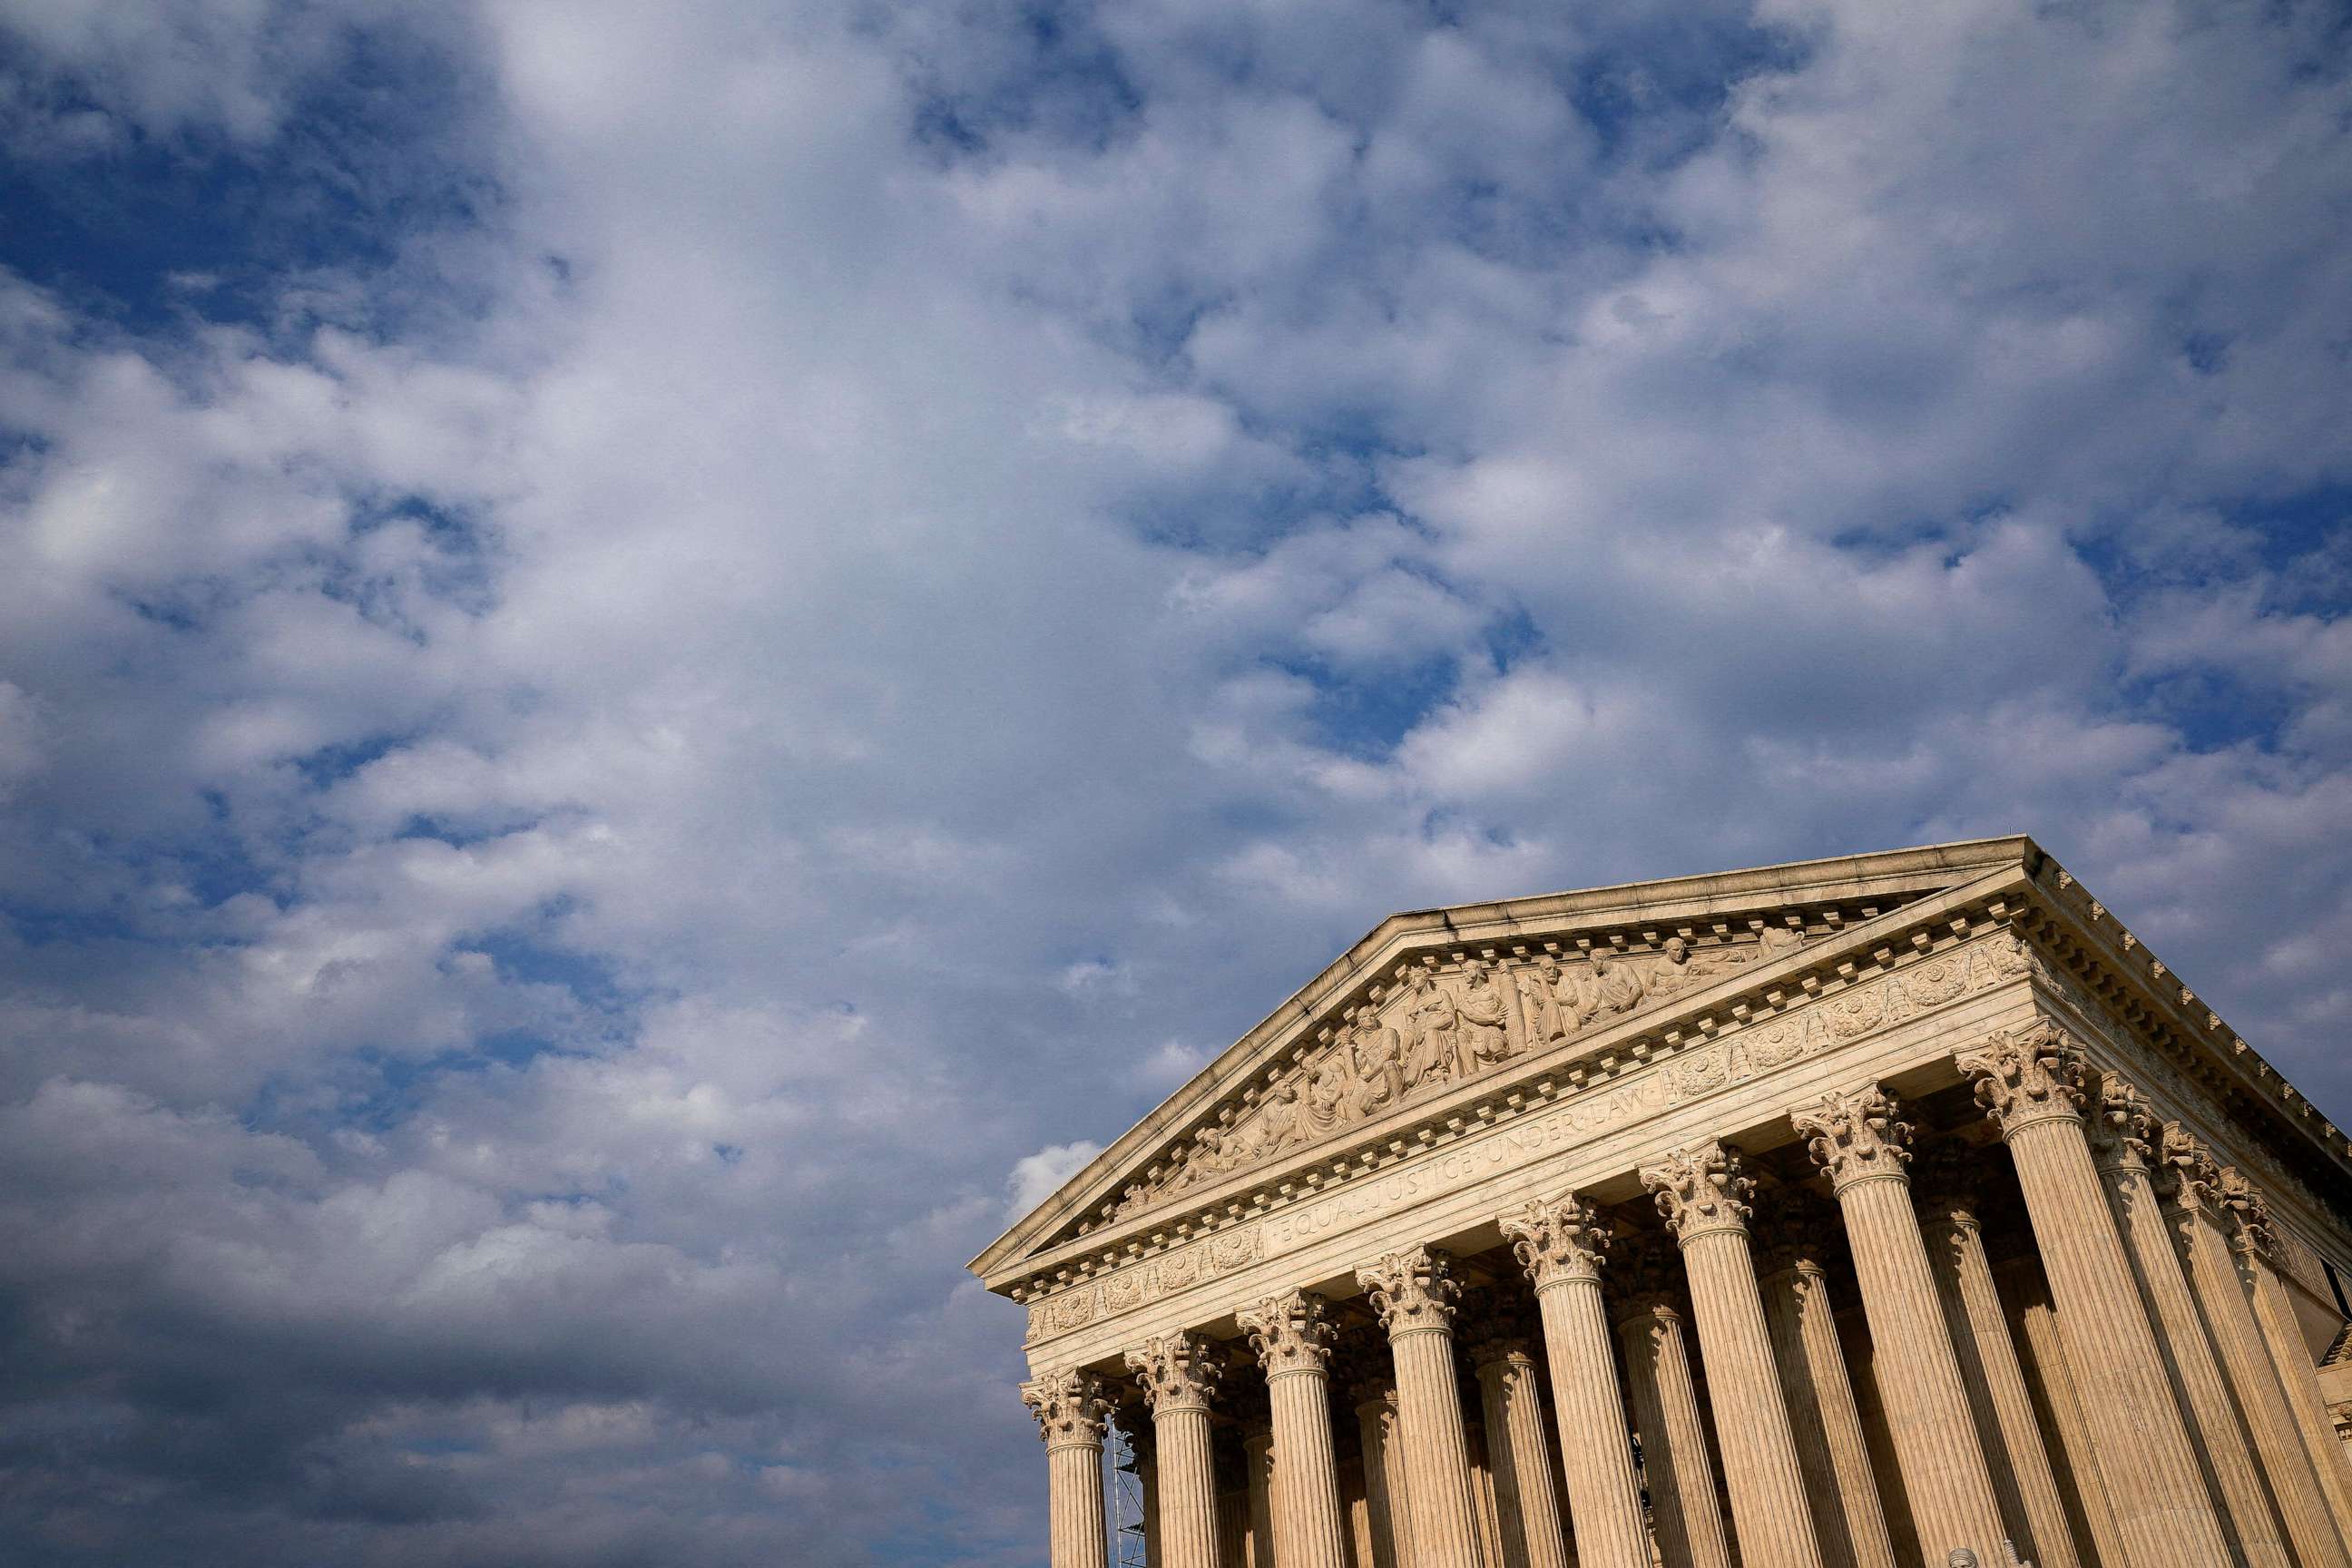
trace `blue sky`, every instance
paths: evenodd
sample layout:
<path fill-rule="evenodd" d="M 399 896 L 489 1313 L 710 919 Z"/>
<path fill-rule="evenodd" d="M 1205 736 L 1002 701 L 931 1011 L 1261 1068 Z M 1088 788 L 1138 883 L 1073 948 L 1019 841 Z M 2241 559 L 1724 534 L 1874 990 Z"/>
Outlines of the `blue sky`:
<path fill-rule="evenodd" d="M 0 4 L 0 1532 L 26 1563 L 1020 1564 L 1043 1549 L 1042 1467 L 1013 1387 L 1019 1317 L 959 1272 L 1003 1224 L 1390 910 L 1982 834 L 2033 832 L 2339 1120 L 2352 887 L 2352 93 L 2340 11 L 2289 4 L 1419 5 L 1325 3 L 738 6 L 197 0 L 72 7 Z"/>

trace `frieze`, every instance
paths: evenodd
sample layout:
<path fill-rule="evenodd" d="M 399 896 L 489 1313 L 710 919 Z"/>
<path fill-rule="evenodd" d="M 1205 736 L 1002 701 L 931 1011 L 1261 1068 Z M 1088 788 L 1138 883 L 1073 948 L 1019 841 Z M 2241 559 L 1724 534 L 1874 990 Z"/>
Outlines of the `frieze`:
<path fill-rule="evenodd" d="M 1725 1037 L 1570 1091 L 1555 1103 L 1519 1114 L 1427 1155 L 1289 1203 L 1267 1216 L 1220 1231 L 1030 1302 L 1028 1342 L 1034 1344 L 1158 1300 L 1303 1245 L 1320 1236 L 1385 1216 L 1503 1169 L 1515 1167 L 1825 1051 L 2022 974 L 2048 975 L 2047 965 L 2021 939 L 2006 931 L 1927 957 L 1815 1000 L 1797 995 L 1783 1012 L 1728 1031 Z"/>

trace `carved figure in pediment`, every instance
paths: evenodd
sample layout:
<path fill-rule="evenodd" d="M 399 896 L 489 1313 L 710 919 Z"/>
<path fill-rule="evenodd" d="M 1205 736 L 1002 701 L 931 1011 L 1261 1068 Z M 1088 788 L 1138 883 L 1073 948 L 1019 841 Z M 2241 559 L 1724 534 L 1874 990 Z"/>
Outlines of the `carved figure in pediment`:
<path fill-rule="evenodd" d="M 1641 1005 L 1646 994 L 1643 977 L 1631 965 L 1596 951 L 1591 955 L 1589 965 L 1592 983 L 1597 990 L 1601 1005 L 1614 1013 L 1628 1013 Z"/>
<path fill-rule="evenodd" d="M 1404 1045 L 1401 1031 L 1384 1022 L 1379 1013 L 1369 1005 L 1357 1010 L 1350 1026 L 1348 1045 L 1355 1076 L 1354 1109 L 1359 1116 L 1369 1117 L 1402 1100 L 1409 1090 L 1404 1073 Z"/>
<path fill-rule="evenodd" d="M 1353 1079 L 1349 1060 L 1349 1044 L 1344 1039 L 1323 1057 L 1308 1075 L 1301 1106 L 1301 1119 L 1309 1135 L 1326 1134 L 1349 1120 Z"/>
<path fill-rule="evenodd" d="M 1403 994 L 1404 1080 L 1409 1090 L 1462 1075 L 1464 1066 L 1460 1011 L 1454 997 L 1438 984 L 1427 969 L 1422 968 L 1411 972 Z"/>
<path fill-rule="evenodd" d="M 1255 1117 L 1244 1160 L 1254 1160 L 1269 1156 L 1296 1141 L 1299 1130 L 1300 1113 L 1299 1093 L 1296 1079 L 1284 1079 L 1271 1089 Z"/>
<path fill-rule="evenodd" d="M 1180 1150 L 1182 1164 L 1170 1185 L 1170 1191 L 1180 1191 L 1204 1184 L 1234 1167 L 1237 1161 L 1234 1152 L 1229 1149 L 1227 1134 L 1223 1127 L 1213 1123 L 1202 1129 L 1188 1150 Z"/>
<path fill-rule="evenodd" d="M 1469 1059 L 1469 1070 L 1499 1063 L 1511 1056 L 1505 998 L 1489 968 L 1485 963 L 1471 964 L 1458 1005 L 1463 1043 Z"/>
<path fill-rule="evenodd" d="M 1646 994 L 1654 996 L 1705 986 L 1747 960 L 1738 950 L 1716 950 L 1706 953 L 1694 949 L 1682 936 L 1672 936 L 1664 943 L 1663 961 L 1654 968 L 1646 982 Z"/>
<path fill-rule="evenodd" d="M 1568 1036 L 1578 1026 L 1563 988 L 1564 982 L 1560 963 L 1548 956 L 1531 968 L 1521 970 L 1517 979 L 1531 1048 L 1539 1049 Z"/>

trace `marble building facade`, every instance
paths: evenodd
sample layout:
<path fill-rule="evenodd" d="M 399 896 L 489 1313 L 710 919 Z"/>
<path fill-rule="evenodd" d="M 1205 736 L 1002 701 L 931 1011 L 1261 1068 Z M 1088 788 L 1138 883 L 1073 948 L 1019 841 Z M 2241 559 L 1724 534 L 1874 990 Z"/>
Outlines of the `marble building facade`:
<path fill-rule="evenodd" d="M 2346 1137 L 2062 867 L 2019 837 L 1403 914 L 1386 921 L 974 1260 L 975 1274 L 1027 1310 L 1028 1403 L 1044 1435 L 1052 1568 L 1105 1568 L 1107 1430 L 1132 1442 L 1151 1568 L 1940 1568 L 1959 1554 L 2049 1568 L 2352 1568 L 2352 1476 L 2321 1373 L 2340 1362 L 2352 1253 L 2352 1152 Z"/>

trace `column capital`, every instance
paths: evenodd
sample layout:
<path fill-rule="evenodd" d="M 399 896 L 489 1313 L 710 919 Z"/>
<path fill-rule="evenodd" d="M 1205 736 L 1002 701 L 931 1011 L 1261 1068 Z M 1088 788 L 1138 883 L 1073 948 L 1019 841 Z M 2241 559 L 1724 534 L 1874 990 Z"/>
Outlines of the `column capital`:
<path fill-rule="evenodd" d="M 1956 1065 L 1975 1080 L 1975 1096 L 2007 1140 L 2025 1127 L 2053 1120 L 2080 1121 L 2085 1097 L 2082 1086 L 2088 1067 L 2081 1046 L 2068 1033 L 2047 1020 L 2038 1020 L 2021 1028 L 1996 1030 L 1979 1046 L 1954 1053 Z"/>
<path fill-rule="evenodd" d="M 2158 1131 L 2153 1110 L 2136 1088 L 2117 1074 L 2106 1073 L 2100 1076 L 2097 1102 L 2086 1123 L 2086 1134 L 2096 1165 L 2103 1174 L 2148 1171 Z"/>
<path fill-rule="evenodd" d="M 1416 1247 L 1384 1255 L 1357 1270 L 1358 1284 L 1366 1290 L 1383 1328 L 1392 1340 L 1417 1331 L 1449 1331 L 1461 1286 L 1452 1277 L 1450 1257 L 1441 1249 Z"/>
<path fill-rule="evenodd" d="M 2230 1226 L 2232 1247 L 2242 1258 L 2276 1262 L 2279 1250 L 2278 1237 L 2265 1195 L 2234 1166 L 2224 1166 L 2220 1169 L 2218 1198 Z"/>
<path fill-rule="evenodd" d="M 1712 1138 L 1670 1152 L 1659 1163 L 1641 1169 L 1638 1178 L 1651 1193 L 1668 1227 L 1684 1246 L 1699 1237 L 1722 1232 L 1745 1232 L 1751 1207 L 1745 1200 L 1755 1184 L 1744 1173 L 1741 1152 Z"/>
<path fill-rule="evenodd" d="M 1324 1298 L 1296 1289 L 1276 1293 L 1238 1311 L 1235 1317 L 1269 1379 L 1304 1372 L 1326 1372 L 1338 1330 L 1329 1321 Z"/>
<path fill-rule="evenodd" d="M 1557 1285 L 1580 1282 L 1597 1283 L 1612 1237 L 1606 1218 L 1570 1192 L 1550 1199 L 1537 1199 L 1497 1217 L 1500 1230 L 1538 1292 Z"/>
<path fill-rule="evenodd" d="M 1150 1338 L 1142 1346 L 1125 1352 L 1125 1365 L 1134 1374 L 1153 1414 L 1181 1410 L 1208 1411 L 1226 1368 L 1202 1337 L 1185 1331 Z"/>
<path fill-rule="evenodd" d="M 1874 1083 L 1850 1091 L 1824 1093 L 1818 1101 L 1794 1108 L 1788 1114 L 1792 1127 L 1803 1138 L 1812 1162 L 1830 1174 L 1833 1190 L 1841 1194 L 1854 1185 L 1874 1180 L 1907 1180 L 1905 1168 L 1911 1157 L 1908 1147 L 1913 1129 L 1897 1119 L 1897 1100 Z"/>
<path fill-rule="evenodd" d="M 2167 1122 L 2159 1131 L 2156 1185 L 2167 1205 L 2194 1213 L 2202 1213 L 2218 1223 L 2221 1218 L 2221 1171 L 2208 1147 L 2179 1122 Z"/>
<path fill-rule="evenodd" d="M 1021 1385 L 1020 1396 L 1039 1423 L 1041 1438 L 1049 1448 L 1103 1446 L 1110 1404 L 1103 1381 L 1090 1373 L 1075 1370 L 1045 1374 Z"/>

